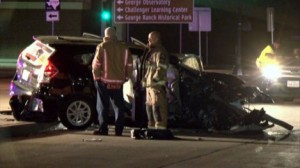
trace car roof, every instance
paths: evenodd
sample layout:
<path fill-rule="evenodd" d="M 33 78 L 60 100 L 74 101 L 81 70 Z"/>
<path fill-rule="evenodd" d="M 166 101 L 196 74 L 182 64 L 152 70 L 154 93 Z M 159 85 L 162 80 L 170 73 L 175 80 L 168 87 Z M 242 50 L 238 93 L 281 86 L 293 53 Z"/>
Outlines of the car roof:
<path fill-rule="evenodd" d="M 83 36 L 36 36 L 38 37 L 33 37 L 34 40 L 38 40 L 44 43 L 51 44 L 92 44 L 96 45 L 102 42 L 102 38 L 85 37 Z"/>
<path fill-rule="evenodd" d="M 88 45 L 97 45 L 103 41 L 103 37 L 98 36 L 91 34 L 83 34 L 83 36 L 59 36 L 51 35 L 33 36 L 34 41 L 35 40 L 38 40 L 44 43 L 49 44 L 69 44 Z M 122 42 L 130 48 L 140 49 L 144 49 L 145 47 L 134 43 L 126 42 Z"/>

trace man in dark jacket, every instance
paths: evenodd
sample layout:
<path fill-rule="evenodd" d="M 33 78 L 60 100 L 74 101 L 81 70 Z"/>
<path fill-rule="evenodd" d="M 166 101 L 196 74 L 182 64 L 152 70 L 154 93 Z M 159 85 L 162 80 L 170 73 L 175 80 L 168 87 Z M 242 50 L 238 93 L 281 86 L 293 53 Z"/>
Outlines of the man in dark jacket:
<path fill-rule="evenodd" d="M 94 134 L 99 135 L 108 135 L 108 116 L 110 104 L 111 103 L 115 113 L 115 136 L 121 136 L 123 131 L 124 125 L 124 117 L 125 107 L 123 95 L 123 83 L 131 77 L 133 69 L 133 63 L 131 54 L 128 48 L 123 44 L 117 40 L 116 35 L 115 29 L 109 27 L 105 29 L 105 36 L 102 43 L 97 46 L 96 53 L 93 61 L 92 68 L 93 75 L 95 82 L 95 86 L 97 90 L 97 107 L 96 107 L 98 114 L 99 126 L 99 130 L 95 131 Z"/>

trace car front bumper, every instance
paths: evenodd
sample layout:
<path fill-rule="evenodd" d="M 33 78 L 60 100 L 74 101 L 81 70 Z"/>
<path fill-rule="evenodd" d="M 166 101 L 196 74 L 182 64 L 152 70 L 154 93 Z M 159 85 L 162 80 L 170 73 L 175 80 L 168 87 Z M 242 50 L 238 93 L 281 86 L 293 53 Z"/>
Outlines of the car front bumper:
<path fill-rule="evenodd" d="M 275 81 L 269 82 L 269 83 L 265 88 L 264 90 L 271 96 L 276 97 L 289 98 L 293 98 L 300 97 L 300 85 L 299 87 L 300 82 L 300 78 L 280 78 Z"/>

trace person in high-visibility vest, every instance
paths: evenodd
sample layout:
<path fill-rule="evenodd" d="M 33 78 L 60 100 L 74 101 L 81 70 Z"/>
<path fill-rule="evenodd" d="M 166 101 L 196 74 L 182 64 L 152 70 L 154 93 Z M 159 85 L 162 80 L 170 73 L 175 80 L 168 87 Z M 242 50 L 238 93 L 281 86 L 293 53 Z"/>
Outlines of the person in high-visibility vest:
<path fill-rule="evenodd" d="M 274 42 L 274 43 L 265 47 L 262 51 L 260 55 L 256 60 L 256 64 L 258 68 L 262 68 L 269 64 L 278 64 L 276 57 L 276 50 L 279 48 L 280 44 L 279 42 Z"/>

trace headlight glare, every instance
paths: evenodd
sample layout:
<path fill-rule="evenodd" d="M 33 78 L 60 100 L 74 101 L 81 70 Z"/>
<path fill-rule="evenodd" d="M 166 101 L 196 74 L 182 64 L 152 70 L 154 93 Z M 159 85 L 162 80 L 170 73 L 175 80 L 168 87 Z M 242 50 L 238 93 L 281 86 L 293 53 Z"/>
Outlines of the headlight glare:
<path fill-rule="evenodd" d="M 268 79 L 273 80 L 277 80 L 281 75 L 281 70 L 279 66 L 277 65 L 269 65 L 265 67 L 264 66 L 262 73 L 263 71 L 263 76 L 267 78 Z"/>

